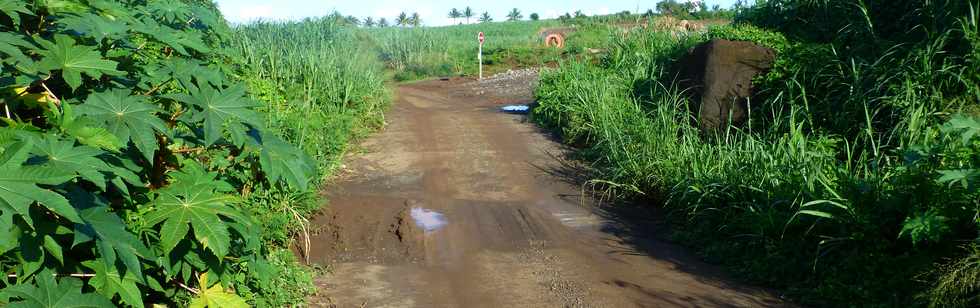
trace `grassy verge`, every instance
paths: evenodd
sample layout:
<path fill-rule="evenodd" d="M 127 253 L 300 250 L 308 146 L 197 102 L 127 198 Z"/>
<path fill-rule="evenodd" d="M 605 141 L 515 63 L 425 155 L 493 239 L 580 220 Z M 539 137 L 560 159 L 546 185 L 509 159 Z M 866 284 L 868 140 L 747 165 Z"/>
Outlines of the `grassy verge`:
<path fill-rule="evenodd" d="M 274 287 L 278 292 L 265 304 L 274 307 L 304 303 L 307 295 L 314 291 L 310 269 L 300 266 L 288 247 L 294 237 L 305 235 L 308 216 L 319 210 L 323 202 L 317 193 L 325 180 L 332 176 L 352 141 L 380 127 L 383 123 L 383 114 L 390 97 L 384 83 L 383 66 L 358 29 L 343 25 L 337 19 L 323 18 L 298 22 L 259 22 L 237 28 L 237 43 L 245 68 L 241 76 L 249 86 L 251 95 L 265 104 L 260 108 L 269 114 L 266 125 L 280 134 L 286 140 L 305 150 L 315 162 L 319 170 L 320 178 L 313 180 L 307 190 L 269 190 L 257 189 L 251 196 L 252 210 L 263 224 L 265 242 L 273 248 L 281 266 L 285 268 Z"/>
<path fill-rule="evenodd" d="M 675 225 L 675 239 L 698 248 L 707 258 L 726 265 L 746 279 L 783 289 L 803 304 L 818 306 L 976 306 L 977 240 L 978 195 L 975 170 L 980 159 L 975 113 L 980 102 L 977 15 L 966 3 L 941 1 L 925 4 L 913 1 L 870 2 L 883 12 L 874 13 L 861 1 L 820 5 L 791 1 L 775 1 L 742 12 L 741 21 L 770 27 L 774 32 L 748 26 L 713 28 L 705 35 L 680 36 L 648 30 L 610 38 L 609 52 L 599 60 L 574 60 L 543 76 L 537 95 L 540 106 L 532 114 L 537 122 L 561 132 L 567 142 L 582 146 L 581 157 L 593 163 L 596 183 L 612 183 L 606 187 L 639 204 L 651 199 L 666 209 Z M 672 82 L 673 61 L 690 47 L 713 37 L 754 41 L 778 50 L 776 69 L 756 82 L 760 93 L 751 103 L 750 123 L 708 138 L 691 124 L 687 99 Z M 782 20 L 806 20 L 810 31 Z"/>
<path fill-rule="evenodd" d="M 400 81 L 442 76 L 476 75 L 478 71 L 477 55 L 478 51 L 477 34 L 482 31 L 488 37 L 484 46 L 485 73 L 492 73 L 514 68 L 539 66 L 557 61 L 561 55 L 561 51 L 545 47 L 539 33 L 541 29 L 560 25 L 554 21 L 500 22 L 446 27 L 424 28 L 382 28 L 370 29 L 366 31 L 390 71 L 394 80 Z"/>

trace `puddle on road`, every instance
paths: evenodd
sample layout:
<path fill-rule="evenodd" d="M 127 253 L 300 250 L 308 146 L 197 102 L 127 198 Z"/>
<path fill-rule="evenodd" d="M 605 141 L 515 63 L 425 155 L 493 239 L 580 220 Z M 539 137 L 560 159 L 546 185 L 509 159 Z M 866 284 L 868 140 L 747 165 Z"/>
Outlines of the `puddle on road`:
<path fill-rule="evenodd" d="M 529 112 L 530 108 L 528 105 L 507 105 L 509 106 L 504 106 L 500 108 L 501 111 L 507 113 L 521 114 L 525 114 Z"/>
<path fill-rule="evenodd" d="M 440 229 L 445 226 L 448 222 L 443 214 L 433 211 L 416 207 L 411 210 L 410 214 L 418 227 L 423 229 L 426 233 Z"/>

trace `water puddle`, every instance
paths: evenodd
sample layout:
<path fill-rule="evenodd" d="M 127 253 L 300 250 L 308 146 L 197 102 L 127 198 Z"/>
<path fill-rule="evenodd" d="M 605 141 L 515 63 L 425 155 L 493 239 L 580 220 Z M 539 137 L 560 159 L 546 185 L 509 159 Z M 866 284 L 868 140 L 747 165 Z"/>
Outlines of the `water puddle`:
<path fill-rule="evenodd" d="M 525 114 L 529 112 L 530 108 L 528 105 L 507 105 L 509 106 L 504 106 L 500 109 L 501 111 L 506 113 L 521 114 Z"/>
<path fill-rule="evenodd" d="M 433 211 L 415 207 L 417 208 L 412 208 L 410 214 L 418 227 L 421 228 L 426 232 L 434 231 L 440 229 L 445 226 L 448 222 L 443 214 Z"/>

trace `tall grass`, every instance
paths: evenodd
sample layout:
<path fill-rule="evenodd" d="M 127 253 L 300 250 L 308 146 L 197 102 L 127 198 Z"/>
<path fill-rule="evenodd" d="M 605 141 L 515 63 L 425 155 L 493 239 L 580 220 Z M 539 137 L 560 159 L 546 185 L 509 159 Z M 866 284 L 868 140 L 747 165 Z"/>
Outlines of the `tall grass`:
<path fill-rule="evenodd" d="M 919 16 L 945 7 L 940 0 L 890 18 L 940 21 L 928 35 L 911 35 L 924 29 L 911 26 L 901 35 L 862 31 L 843 41 L 807 39 L 746 26 L 714 28 L 704 35 L 680 36 L 655 32 L 638 32 L 613 38 L 609 53 L 599 61 L 573 61 L 544 76 L 537 94 L 540 105 L 532 114 L 539 123 L 561 131 L 566 141 L 583 146 L 584 157 L 594 162 L 596 183 L 614 183 L 623 196 L 654 202 L 666 208 L 677 225 L 676 240 L 701 248 L 708 258 L 727 264 L 748 279 L 782 288 L 807 305 L 828 306 L 976 305 L 976 283 L 960 283 L 956 277 L 974 277 L 976 256 L 950 266 L 954 269 L 940 272 L 934 264 L 971 255 L 975 249 L 961 249 L 977 241 L 978 193 L 969 176 L 950 182 L 950 174 L 976 169 L 980 153 L 971 137 L 959 133 L 974 120 L 949 115 L 970 112 L 979 106 L 976 17 L 969 9 L 942 13 L 943 18 Z M 780 55 L 774 70 L 758 81 L 760 93 L 751 103 L 749 123 L 709 137 L 692 126 L 686 97 L 673 83 L 672 63 L 688 48 L 710 38 L 750 40 L 775 48 Z M 851 27 L 870 29 L 894 28 L 894 20 L 860 15 L 868 1 L 841 1 L 855 4 L 837 15 L 866 17 L 851 19 Z M 764 14 L 780 14 L 786 7 L 809 8 L 818 2 L 788 0 L 756 8 L 754 21 Z M 915 1 L 899 1 L 910 6 Z"/>
<path fill-rule="evenodd" d="M 270 103 L 267 107 L 275 116 L 270 118 L 268 125 L 279 130 L 292 141 L 297 142 L 319 162 L 322 168 L 329 169 L 336 163 L 345 150 L 349 139 L 368 128 L 377 127 L 383 120 L 383 113 L 389 94 L 385 87 L 382 66 L 370 44 L 363 40 L 363 33 L 332 18 L 321 18 L 295 22 L 255 22 L 239 29 L 239 48 L 249 70 L 247 79 L 255 84 L 255 95 L 266 97 Z"/>
<path fill-rule="evenodd" d="M 487 39 L 484 46 L 485 63 L 491 71 L 519 66 L 539 66 L 546 62 L 558 61 L 559 51 L 544 47 L 538 32 L 542 29 L 559 25 L 557 21 L 526 21 L 524 22 L 498 22 L 444 27 L 400 28 L 395 27 L 366 29 L 370 40 L 374 42 L 382 60 L 396 73 L 395 80 L 406 80 L 437 76 L 476 75 L 478 71 L 477 55 L 478 51 L 477 33 L 484 32 Z"/>
<path fill-rule="evenodd" d="M 286 141 L 298 145 L 310 155 L 320 170 L 321 179 L 315 180 L 307 191 L 256 188 L 248 197 L 249 209 L 262 225 L 264 239 L 273 249 L 274 265 L 283 269 L 283 275 L 274 281 L 276 285 L 259 287 L 275 292 L 263 306 L 292 306 L 302 304 L 314 290 L 310 269 L 300 266 L 289 248 L 292 244 L 302 251 L 307 249 L 310 232 L 307 218 L 324 204 L 318 192 L 321 186 L 339 165 L 352 140 L 382 125 L 384 111 L 390 95 L 385 86 L 384 66 L 360 30 L 346 26 L 336 18 L 318 18 L 295 22 L 257 22 L 237 27 L 234 43 L 243 65 L 242 78 L 248 85 L 251 95 L 265 104 L 260 108 L 269 114 L 266 126 L 278 132 Z"/>

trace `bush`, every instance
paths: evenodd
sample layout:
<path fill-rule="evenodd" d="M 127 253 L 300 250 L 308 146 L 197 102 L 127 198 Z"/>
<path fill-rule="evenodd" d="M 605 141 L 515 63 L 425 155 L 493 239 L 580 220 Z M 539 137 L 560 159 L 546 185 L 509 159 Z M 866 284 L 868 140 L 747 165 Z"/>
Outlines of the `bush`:
<path fill-rule="evenodd" d="M 264 126 L 266 118 L 232 74 L 239 70 L 226 48 L 232 33 L 211 3 L 206 6 L 178 1 L 119 2 L 94 0 L 85 2 L 64 1 L 10 2 L 0 6 L 0 62 L 4 111 L 0 132 L 0 169 L 7 177 L 0 180 L 0 269 L 16 278 L 4 279 L 0 302 L 15 305 L 61 305 L 71 302 L 100 306 L 157 304 L 172 305 L 202 304 L 212 306 L 215 297 L 231 307 L 248 305 L 242 295 L 258 305 L 282 289 L 254 287 L 272 285 L 285 276 L 275 274 L 284 265 L 269 263 L 269 247 L 263 244 L 263 230 L 248 199 L 253 190 L 306 190 L 317 172 L 307 155 Z M 57 292 L 60 299 L 36 295 Z"/>

